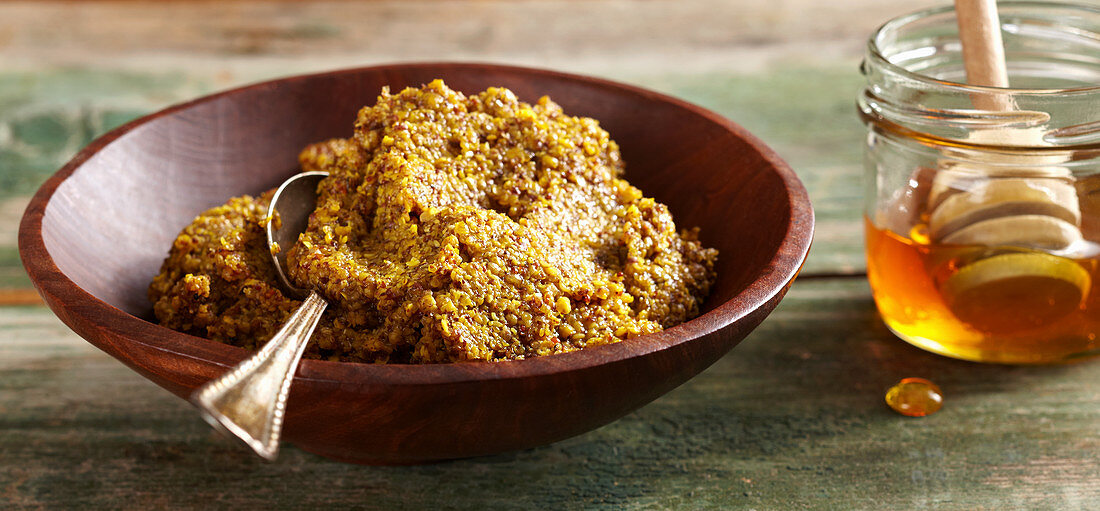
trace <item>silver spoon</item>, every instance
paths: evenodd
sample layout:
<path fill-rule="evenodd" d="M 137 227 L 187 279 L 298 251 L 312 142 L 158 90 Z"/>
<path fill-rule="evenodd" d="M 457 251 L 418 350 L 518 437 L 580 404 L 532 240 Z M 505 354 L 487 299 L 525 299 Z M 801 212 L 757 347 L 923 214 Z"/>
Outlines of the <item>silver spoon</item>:
<path fill-rule="evenodd" d="M 309 216 L 315 208 L 317 183 L 327 176 L 328 172 L 306 172 L 295 175 L 282 184 L 271 199 L 266 230 L 268 246 L 273 258 L 279 282 L 285 294 L 304 301 L 278 332 L 257 352 L 221 376 L 198 388 L 191 396 L 191 402 L 199 408 L 205 420 L 217 429 L 241 439 L 259 455 L 271 462 L 276 458 L 288 394 L 298 364 L 311 335 L 328 304 L 317 292 L 298 288 L 289 281 L 285 272 L 287 250 L 296 243 L 300 234 L 306 229 Z M 270 221 L 276 211 L 281 222 Z"/>

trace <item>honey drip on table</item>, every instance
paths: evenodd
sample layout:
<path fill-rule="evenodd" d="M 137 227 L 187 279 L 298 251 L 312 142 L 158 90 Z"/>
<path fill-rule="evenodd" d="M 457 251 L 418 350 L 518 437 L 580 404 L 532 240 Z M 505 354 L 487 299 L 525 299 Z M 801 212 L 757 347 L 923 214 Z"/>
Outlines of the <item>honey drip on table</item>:
<path fill-rule="evenodd" d="M 886 403 L 894 410 L 903 415 L 914 417 L 921 417 L 935 413 L 942 407 L 943 399 L 942 392 L 936 384 L 924 378 L 905 378 L 889 389 L 885 396 Z"/>

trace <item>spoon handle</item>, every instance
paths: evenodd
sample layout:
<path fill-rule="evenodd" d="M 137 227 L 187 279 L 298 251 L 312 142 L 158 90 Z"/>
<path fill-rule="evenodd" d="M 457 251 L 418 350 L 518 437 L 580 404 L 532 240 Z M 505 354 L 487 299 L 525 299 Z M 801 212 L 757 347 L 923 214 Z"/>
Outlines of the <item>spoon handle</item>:
<path fill-rule="evenodd" d="M 257 352 L 221 376 L 200 387 L 191 395 L 191 402 L 199 408 L 204 418 L 215 428 L 241 439 L 259 455 L 270 461 L 276 458 L 288 394 L 297 366 L 311 335 L 328 303 L 317 292 L 311 292 L 278 332 Z"/>

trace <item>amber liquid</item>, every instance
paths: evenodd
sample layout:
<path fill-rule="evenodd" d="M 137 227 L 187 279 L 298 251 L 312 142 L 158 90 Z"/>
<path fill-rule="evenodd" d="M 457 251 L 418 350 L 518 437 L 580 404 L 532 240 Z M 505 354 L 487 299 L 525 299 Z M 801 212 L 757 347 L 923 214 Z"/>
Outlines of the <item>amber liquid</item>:
<path fill-rule="evenodd" d="M 868 276 L 877 306 L 887 326 L 901 338 L 924 349 L 944 355 L 973 361 L 1011 363 L 1049 363 L 1076 360 L 1100 354 L 1100 343 L 1097 339 L 1100 328 L 1100 260 L 1094 258 L 1070 259 L 1055 262 L 1079 264 L 1084 271 L 1072 268 L 1072 274 L 1082 277 L 1087 272 L 1089 284 L 1070 284 L 1062 280 L 1040 277 L 1007 279 L 973 293 L 945 294 L 945 283 L 964 266 L 997 250 L 989 247 L 927 244 L 877 227 L 865 218 Z M 1027 253 L 1026 249 L 999 249 L 1003 251 Z"/>

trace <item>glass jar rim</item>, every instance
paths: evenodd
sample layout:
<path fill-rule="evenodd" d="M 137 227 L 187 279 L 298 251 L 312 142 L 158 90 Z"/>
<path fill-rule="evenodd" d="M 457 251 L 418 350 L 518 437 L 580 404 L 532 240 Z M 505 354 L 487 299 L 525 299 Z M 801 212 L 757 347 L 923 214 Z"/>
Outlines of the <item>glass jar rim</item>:
<path fill-rule="evenodd" d="M 1014 95 L 1063 95 L 1092 94 L 1100 92 L 1100 84 L 1080 87 L 1062 88 L 1006 88 L 975 85 L 938 79 L 912 71 L 893 62 L 880 51 L 878 42 L 888 31 L 895 31 L 917 20 L 952 12 L 956 9 L 951 5 L 920 10 L 891 19 L 874 31 L 867 44 L 868 56 L 875 61 L 876 66 L 915 81 L 962 92 L 972 92 L 985 93 L 994 92 Z M 1076 3 L 1025 1 L 1000 1 L 998 6 L 1046 9 L 1068 9 L 1084 11 L 1100 16 L 1100 8 Z"/>

